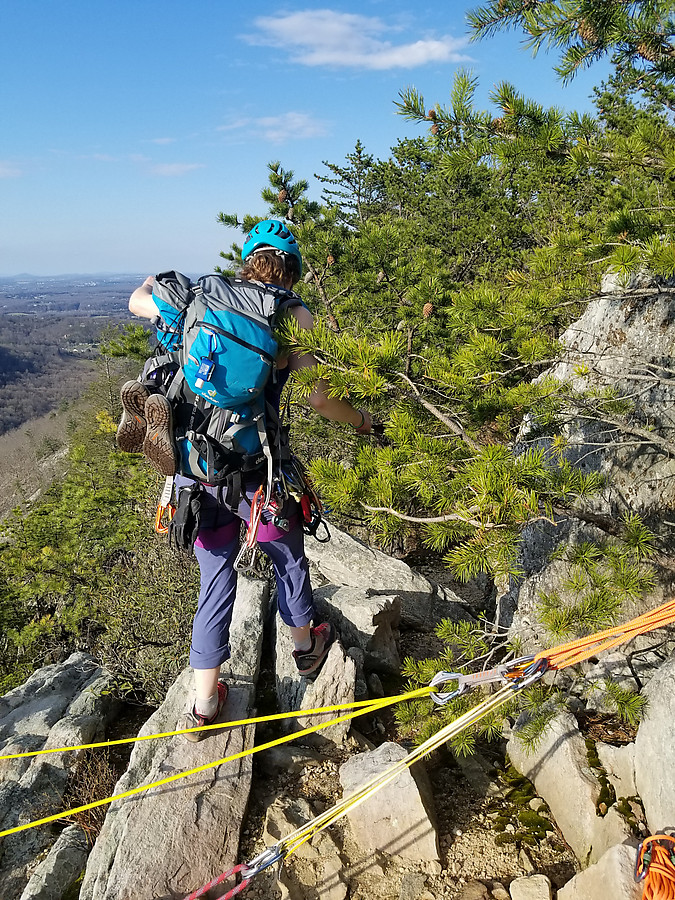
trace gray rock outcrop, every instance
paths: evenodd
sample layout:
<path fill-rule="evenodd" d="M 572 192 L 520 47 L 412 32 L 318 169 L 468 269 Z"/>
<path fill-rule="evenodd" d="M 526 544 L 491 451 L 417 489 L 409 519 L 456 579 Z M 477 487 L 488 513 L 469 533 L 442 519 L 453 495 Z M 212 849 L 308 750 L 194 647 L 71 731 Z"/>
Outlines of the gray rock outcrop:
<path fill-rule="evenodd" d="M 377 850 L 406 859 L 439 862 L 439 851 L 437 833 L 430 817 L 433 813 L 431 794 L 422 765 L 419 761 L 413 767 L 404 769 L 396 779 L 382 787 L 374 794 L 347 813 L 349 823 L 360 846 L 365 850 Z M 373 777 L 377 776 L 407 755 L 403 747 L 388 741 L 375 750 L 353 756 L 340 767 L 340 780 L 344 795 L 351 794 Z"/>
<path fill-rule="evenodd" d="M 136 743 L 126 772 L 116 786 L 115 795 L 203 766 L 207 768 L 179 780 L 112 804 L 90 857 L 79 900 L 133 900 L 140 896 L 172 898 L 189 894 L 237 862 L 241 825 L 248 803 L 253 763 L 250 755 L 214 766 L 209 764 L 249 750 L 254 744 L 254 726 L 216 731 L 200 743 L 189 743 L 182 736 Z M 266 584 L 240 579 L 232 626 L 233 655 L 227 666 L 229 693 L 223 719 L 240 720 L 252 717 L 255 685 L 259 668 L 267 593 Z M 140 735 L 172 731 L 193 698 L 192 670 L 186 669 L 168 692 L 166 700 L 142 727 Z"/>
<path fill-rule="evenodd" d="M 675 656 L 660 669 L 645 689 L 648 701 L 646 713 L 639 727 L 635 745 L 635 777 L 637 789 L 642 801 L 650 830 L 654 833 L 675 827 L 675 774 L 668 763 L 671 757 L 675 740 Z"/>
<path fill-rule="evenodd" d="M 75 653 L 62 663 L 48 666 L 36 671 L 23 685 L 0 697 L 0 750 L 3 755 L 85 744 L 103 739 L 107 723 L 116 715 L 118 707 L 109 690 L 111 678 L 88 654 Z M 0 830 L 10 829 L 61 809 L 68 780 L 82 754 L 79 750 L 7 761 L 0 768 Z M 58 838 L 58 833 L 48 828 L 33 828 L 4 838 L 0 844 L 0 897 L 20 897 L 32 873 L 36 859 Z"/>

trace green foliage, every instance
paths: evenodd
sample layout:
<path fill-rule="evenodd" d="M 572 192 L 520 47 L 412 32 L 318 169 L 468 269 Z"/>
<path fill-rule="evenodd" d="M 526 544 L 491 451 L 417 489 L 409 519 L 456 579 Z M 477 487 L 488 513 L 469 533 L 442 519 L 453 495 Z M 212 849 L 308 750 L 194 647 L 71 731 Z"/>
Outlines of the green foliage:
<path fill-rule="evenodd" d="M 671 4 L 662 0 L 640 0 L 628 3 L 618 0 L 551 0 L 547 2 L 531 2 L 527 0 L 491 0 L 469 13 L 468 20 L 477 38 L 487 37 L 505 28 L 519 28 L 528 36 L 527 45 L 536 52 L 543 47 L 552 47 L 561 50 L 560 62 L 556 70 L 563 80 L 570 79 L 580 67 L 587 67 L 609 53 L 623 79 L 622 84 L 630 87 L 633 79 L 642 78 L 649 84 L 669 82 L 675 77 L 675 67 L 673 63 L 675 26 Z"/>
<path fill-rule="evenodd" d="M 113 443 L 114 425 L 108 416 L 91 415 L 71 438 L 68 474 L 25 511 L 16 510 L 4 523 L 0 553 L 0 693 L 26 680 L 35 668 L 73 649 L 88 649 L 151 700 L 159 700 L 185 661 L 189 628 L 197 589 L 195 570 L 170 557 L 160 540 L 150 533 L 149 495 L 159 491 L 158 479 L 138 456 L 119 453 Z"/>
<path fill-rule="evenodd" d="M 612 625 L 625 603 L 637 601 L 655 585 L 655 571 L 646 561 L 653 552 L 652 535 L 635 514 L 624 518 L 625 539 L 621 541 L 606 541 L 595 543 L 584 541 L 565 549 L 560 557 L 565 572 L 556 588 L 539 594 L 538 617 L 554 639 L 563 640 L 589 633 Z"/>
<path fill-rule="evenodd" d="M 131 359 L 144 362 L 151 353 L 151 332 L 141 325 L 131 323 L 123 325 L 120 329 L 111 326 L 102 332 L 100 348 L 102 354 L 112 358 Z"/>
<path fill-rule="evenodd" d="M 634 726 L 638 725 L 647 707 L 647 697 L 630 688 L 624 687 L 609 678 L 603 681 L 601 685 L 593 685 L 591 693 L 595 694 L 600 693 L 605 703 L 612 707 L 617 716 L 622 722 Z"/>

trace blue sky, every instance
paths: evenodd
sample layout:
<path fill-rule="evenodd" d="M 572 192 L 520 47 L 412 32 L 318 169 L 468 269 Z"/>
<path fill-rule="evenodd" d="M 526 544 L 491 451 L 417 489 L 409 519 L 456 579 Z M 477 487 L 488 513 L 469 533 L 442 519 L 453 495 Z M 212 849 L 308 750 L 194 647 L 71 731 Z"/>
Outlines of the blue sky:
<path fill-rule="evenodd" d="M 341 162 L 359 138 L 368 152 L 383 158 L 398 138 L 420 134 L 422 129 L 396 115 L 394 101 L 407 85 L 421 90 L 428 105 L 447 102 L 455 70 L 468 67 L 480 80 L 479 102 L 486 107 L 492 85 L 506 79 L 537 101 L 569 109 L 591 109 L 590 90 L 604 73 L 594 68 L 563 88 L 552 71 L 556 59 L 542 54 L 534 60 L 516 32 L 469 44 L 464 15 L 475 3 L 365 0 L 286 6 L 264 1 L 248 4 L 209 0 L 99 0 L 7 0 L 3 8 L 3 51 L 0 59 L 2 131 L 0 152 L 0 275 L 118 272 L 152 273 L 173 268 L 193 274 L 214 269 L 219 253 L 238 235 L 215 222 L 218 211 L 265 213 L 259 192 L 266 182 L 267 162 L 277 159 L 310 182 L 310 193 L 318 199 L 321 189 L 312 176 L 323 171 L 322 161 Z"/>

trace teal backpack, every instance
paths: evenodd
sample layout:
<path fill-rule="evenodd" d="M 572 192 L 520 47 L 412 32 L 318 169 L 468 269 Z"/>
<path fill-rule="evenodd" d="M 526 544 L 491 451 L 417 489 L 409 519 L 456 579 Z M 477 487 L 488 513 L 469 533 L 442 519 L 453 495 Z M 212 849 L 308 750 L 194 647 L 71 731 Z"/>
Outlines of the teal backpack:
<path fill-rule="evenodd" d="M 257 480 L 266 482 L 268 494 L 272 491 L 275 461 L 279 468 L 289 453 L 279 420 L 277 404 L 268 396 L 276 374 L 275 361 L 279 348 L 273 332 L 279 312 L 302 304 L 296 293 L 280 288 L 218 275 L 201 276 L 195 284 L 183 275 L 172 271 L 157 275 L 152 295 L 160 314 L 160 349 L 152 364 L 155 372 L 162 372 L 160 388 L 171 403 L 179 473 L 200 481 L 224 487 L 227 505 L 236 506 L 245 483 Z M 163 334 L 171 335 L 161 346 Z"/>

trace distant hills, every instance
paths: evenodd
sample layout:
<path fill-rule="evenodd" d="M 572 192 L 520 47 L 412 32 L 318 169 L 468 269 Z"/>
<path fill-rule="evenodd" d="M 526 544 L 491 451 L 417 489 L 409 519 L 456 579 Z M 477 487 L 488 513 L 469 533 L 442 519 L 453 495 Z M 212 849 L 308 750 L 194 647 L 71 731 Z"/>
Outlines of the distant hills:
<path fill-rule="evenodd" d="M 119 319 L 129 319 L 127 306 L 130 293 L 144 280 L 144 275 L 130 274 L 35 276 L 26 274 L 0 278 L 0 314 L 32 314 L 38 317 L 60 315 L 84 317 L 103 316 Z"/>
<path fill-rule="evenodd" d="M 22 274 L 17 276 L 0 278 L 0 434 L 23 425 L 78 397 L 96 375 L 94 360 L 102 328 L 130 320 L 128 297 L 145 276 L 131 274 L 55 276 L 50 277 Z"/>

